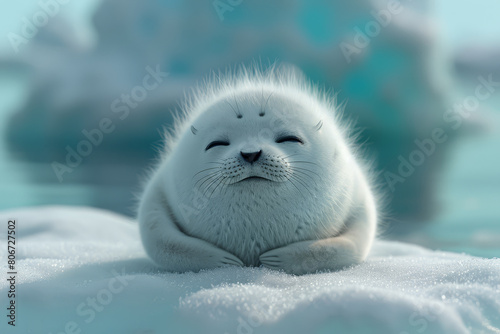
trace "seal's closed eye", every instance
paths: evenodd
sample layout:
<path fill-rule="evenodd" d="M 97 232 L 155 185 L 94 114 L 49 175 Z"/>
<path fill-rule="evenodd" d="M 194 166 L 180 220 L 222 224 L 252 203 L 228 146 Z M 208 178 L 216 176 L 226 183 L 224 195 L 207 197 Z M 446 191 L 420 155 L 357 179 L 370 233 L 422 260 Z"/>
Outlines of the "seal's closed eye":
<path fill-rule="evenodd" d="M 287 136 L 282 136 L 277 139 L 276 138 L 276 143 L 291 142 L 296 142 L 302 144 L 304 144 L 303 140 L 296 136 L 292 135 L 285 135 Z"/>
<path fill-rule="evenodd" d="M 222 141 L 216 140 L 218 141 L 213 141 L 210 143 L 209 143 L 205 149 L 205 151 L 207 151 L 212 148 L 218 146 L 228 146 L 231 144 L 227 141 Z"/>

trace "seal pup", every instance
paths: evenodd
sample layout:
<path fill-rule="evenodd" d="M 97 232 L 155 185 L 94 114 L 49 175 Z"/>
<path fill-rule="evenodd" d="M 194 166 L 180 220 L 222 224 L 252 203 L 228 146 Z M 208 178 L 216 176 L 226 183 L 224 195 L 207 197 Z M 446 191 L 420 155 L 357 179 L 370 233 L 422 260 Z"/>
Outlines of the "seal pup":
<path fill-rule="evenodd" d="M 166 134 L 165 148 L 158 164 L 153 170 L 139 203 L 138 218 L 144 248 L 155 263 L 169 271 L 177 272 L 196 271 L 228 265 L 245 266 L 262 266 L 295 274 L 311 273 L 320 270 L 335 270 L 364 261 L 376 235 L 377 207 L 367 172 L 348 139 L 348 127 L 341 125 L 334 99 L 308 82 L 298 70 L 286 65 L 265 70 L 241 68 L 235 72 L 213 76 L 194 91 L 184 104 L 172 130 Z"/>

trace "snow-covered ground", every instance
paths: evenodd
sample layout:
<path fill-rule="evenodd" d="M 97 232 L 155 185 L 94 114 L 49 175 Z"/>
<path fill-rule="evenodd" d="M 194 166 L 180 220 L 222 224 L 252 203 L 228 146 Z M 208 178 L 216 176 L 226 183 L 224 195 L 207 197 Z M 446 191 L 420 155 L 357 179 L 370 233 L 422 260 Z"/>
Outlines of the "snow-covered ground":
<path fill-rule="evenodd" d="M 5 278 L 0 280 L 1 333 L 119 333 L 142 334 L 165 333 L 464 333 L 500 333 L 500 260 L 474 257 L 464 254 L 431 251 L 417 246 L 394 242 L 378 241 L 366 263 L 338 272 L 294 276 L 261 268 L 225 268 L 197 273 L 173 274 L 159 271 L 147 258 L 142 248 L 136 224 L 123 216 L 100 210 L 78 207 L 44 207 L 0 212 L 2 227 L 0 238 L 2 277 L 7 272 L 6 227 L 8 219 L 16 219 L 16 293 L 16 327 L 8 326 L 6 317 L 9 285 Z"/>

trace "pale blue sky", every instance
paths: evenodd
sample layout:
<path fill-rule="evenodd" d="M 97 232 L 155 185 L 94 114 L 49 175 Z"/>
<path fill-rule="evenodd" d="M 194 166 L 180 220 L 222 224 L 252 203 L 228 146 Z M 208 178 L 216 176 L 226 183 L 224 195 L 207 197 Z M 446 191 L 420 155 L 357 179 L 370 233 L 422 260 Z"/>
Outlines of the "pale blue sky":
<path fill-rule="evenodd" d="M 470 43 L 495 44 L 500 45 L 500 0 L 435 0 L 434 8 L 436 16 L 439 20 L 442 33 L 444 45 L 454 47 Z M 22 16 L 30 17 L 40 9 L 38 4 L 39 0 L 24 0 L 15 2 L 14 1 L 2 4 L 0 14 L 0 53 L 12 52 L 7 37 L 8 32 L 19 32 Z M 67 16 L 77 29 L 80 38 L 89 43 L 93 40 L 92 28 L 87 20 L 100 0 L 76 0 L 62 6 L 61 14 Z"/>
<path fill-rule="evenodd" d="M 500 47 L 500 0 L 435 0 L 435 11 L 438 18 L 440 18 L 440 27 L 448 45 L 453 46 L 459 46 L 470 43 L 487 44 L 495 44 Z"/>

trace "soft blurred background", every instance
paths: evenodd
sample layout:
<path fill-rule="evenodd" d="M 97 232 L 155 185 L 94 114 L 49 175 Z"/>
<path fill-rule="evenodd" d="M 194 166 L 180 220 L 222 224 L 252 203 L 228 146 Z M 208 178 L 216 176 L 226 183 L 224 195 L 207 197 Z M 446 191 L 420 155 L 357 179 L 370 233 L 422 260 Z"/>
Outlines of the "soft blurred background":
<path fill-rule="evenodd" d="M 493 0 L 468 1 L 464 0 L 401 1 L 399 13 L 391 15 L 386 26 L 376 22 L 374 13 L 388 12 L 389 1 L 223 0 L 88 0 L 84 1 L 26 0 L 2 4 L 0 15 L 0 209 L 53 204 L 95 206 L 133 216 L 134 198 L 142 175 L 155 157 L 162 127 L 171 123 L 171 114 L 187 90 L 214 70 L 259 62 L 265 67 L 274 61 L 290 63 L 299 67 L 313 81 L 338 93 L 338 101 L 346 102 L 345 117 L 355 121 L 368 158 L 374 159 L 380 185 L 388 196 L 384 238 L 413 242 L 430 248 L 463 252 L 486 257 L 498 257 L 500 253 L 500 85 L 480 88 L 481 94 L 492 93 L 473 108 L 468 117 L 452 112 L 454 105 L 470 101 L 482 79 L 500 82 L 500 2 Z M 95 130 L 106 117 L 113 127 L 77 166 L 62 169 L 69 151 L 83 148 L 84 132 Z M 138 94 L 149 68 L 169 72 L 160 85 L 129 105 L 120 101 L 124 95 Z M 448 139 L 436 144 L 432 154 L 424 155 L 415 142 L 431 138 L 434 129 L 442 129 Z M 401 161 L 419 157 L 424 161 L 403 177 L 399 171 Z M 352 52 L 347 58 L 342 51 L 348 43 Z M 373 35 L 361 38 L 358 31 L 366 31 Z"/>

